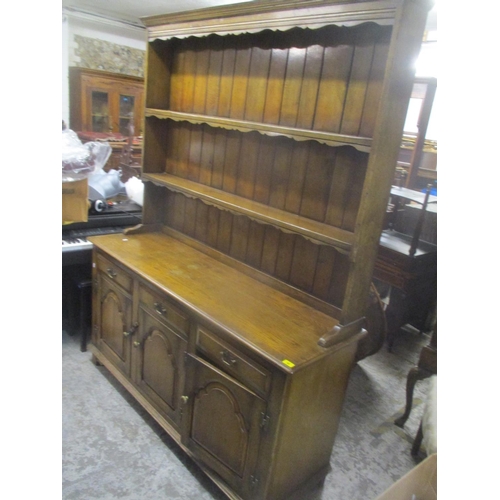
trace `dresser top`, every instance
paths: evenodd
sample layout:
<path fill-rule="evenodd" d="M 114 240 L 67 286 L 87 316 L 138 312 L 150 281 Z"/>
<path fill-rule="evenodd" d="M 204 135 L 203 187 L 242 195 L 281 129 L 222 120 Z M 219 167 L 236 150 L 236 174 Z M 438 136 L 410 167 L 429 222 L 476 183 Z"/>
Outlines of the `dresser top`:
<path fill-rule="evenodd" d="M 90 241 L 97 247 L 123 264 L 136 274 L 153 284 L 188 309 L 218 326 L 230 337 L 254 350 L 285 372 L 291 372 L 331 352 L 316 344 L 320 338 L 338 324 L 338 320 L 254 279 L 168 235 L 161 233 L 145 233 L 132 235 L 114 234 L 91 237 Z"/>

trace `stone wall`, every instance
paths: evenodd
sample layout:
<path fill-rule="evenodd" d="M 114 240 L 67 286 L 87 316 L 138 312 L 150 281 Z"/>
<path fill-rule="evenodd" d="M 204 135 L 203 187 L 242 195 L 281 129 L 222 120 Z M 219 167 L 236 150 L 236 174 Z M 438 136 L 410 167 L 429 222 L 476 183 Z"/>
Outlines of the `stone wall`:
<path fill-rule="evenodd" d="M 145 51 L 97 39 L 84 37 L 79 35 L 74 35 L 74 62 L 76 66 L 85 68 L 102 70 L 122 74 L 144 77 L 144 67 Z"/>

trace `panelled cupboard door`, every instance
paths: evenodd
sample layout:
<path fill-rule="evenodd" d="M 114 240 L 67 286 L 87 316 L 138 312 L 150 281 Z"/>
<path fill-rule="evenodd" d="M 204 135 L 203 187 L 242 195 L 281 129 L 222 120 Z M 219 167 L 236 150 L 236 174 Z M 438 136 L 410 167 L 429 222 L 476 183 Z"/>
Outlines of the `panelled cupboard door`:
<path fill-rule="evenodd" d="M 200 358 L 187 353 L 186 358 L 186 369 L 190 376 L 183 398 L 185 405 L 183 412 L 183 442 L 195 455 L 198 459 L 224 479 L 243 498 L 254 498 L 259 484 L 254 476 L 256 468 L 262 429 L 261 423 L 266 411 L 266 402 L 244 386 Z"/>
<path fill-rule="evenodd" d="M 134 376 L 136 384 L 142 393 L 159 412 L 176 426 L 179 424 L 180 392 L 184 384 L 184 353 L 187 349 L 187 342 L 171 328 L 145 310 L 140 306 L 139 313 L 139 325 L 138 334 L 133 337 L 133 364 L 135 372 Z"/>
<path fill-rule="evenodd" d="M 97 326 L 97 346 L 106 357 L 118 368 L 126 375 L 130 375 L 130 333 L 133 329 L 132 320 L 132 298 L 129 294 L 113 283 L 108 280 L 103 273 L 99 273 L 99 288 L 98 305 L 99 309 L 98 313 L 99 323 Z"/>

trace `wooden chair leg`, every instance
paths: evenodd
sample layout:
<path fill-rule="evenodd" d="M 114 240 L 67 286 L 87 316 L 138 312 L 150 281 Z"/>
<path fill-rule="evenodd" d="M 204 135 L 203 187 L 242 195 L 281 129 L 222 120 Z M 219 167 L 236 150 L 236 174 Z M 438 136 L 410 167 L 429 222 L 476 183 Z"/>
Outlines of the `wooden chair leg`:
<path fill-rule="evenodd" d="M 415 385 L 417 381 L 422 380 L 430 376 L 432 374 L 426 370 L 422 369 L 418 367 L 415 367 L 410 370 L 407 378 L 406 395 L 406 406 L 404 414 L 400 417 L 396 419 L 394 423 L 399 427 L 403 427 L 411 412 L 413 400 L 413 394 Z"/>

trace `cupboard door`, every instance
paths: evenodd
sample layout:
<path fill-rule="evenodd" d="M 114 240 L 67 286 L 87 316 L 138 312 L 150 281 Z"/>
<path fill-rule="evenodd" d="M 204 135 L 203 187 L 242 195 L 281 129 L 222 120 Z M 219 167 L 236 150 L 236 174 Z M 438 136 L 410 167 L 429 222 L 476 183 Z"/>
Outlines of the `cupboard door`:
<path fill-rule="evenodd" d="M 261 422 L 265 421 L 266 402 L 250 390 L 200 358 L 186 354 L 186 368 L 190 380 L 187 382 L 183 400 L 186 405 L 183 418 L 183 442 L 203 463 L 218 474 L 244 498 L 257 493 L 251 489 L 258 486 L 258 480 L 254 477 L 261 435 Z"/>
<path fill-rule="evenodd" d="M 134 325 L 132 325 L 132 299 L 130 295 L 111 282 L 101 273 L 99 273 L 98 317 L 97 328 L 97 346 L 106 357 L 118 368 L 128 376 L 130 373 L 130 342 L 129 338 L 134 329 Z"/>
<path fill-rule="evenodd" d="M 143 394 L 157 410 L 177 427 L 179 423 L 180 389 L 184 383 L 183 355 L 187 348 L 187 342 L 172 329 L 149 313 L 144 308 L 140 307 L 139 312 L 139 333 L 133 341 L 133 363 L 135 372 L 134 376 L 135 382 Z"/>
<path fill-rule="evenodd" d="M 84 76 L 82 78 L 82 130 L 97 132 L 108 133 L 112 131 L 113 125 L 113 118 L 114 98 L 113 83 L 103 78 Z"/>

